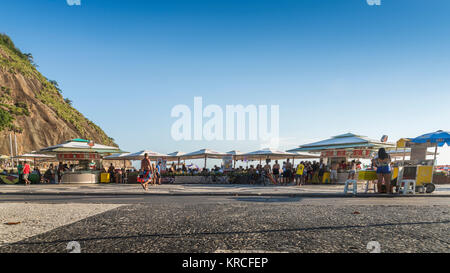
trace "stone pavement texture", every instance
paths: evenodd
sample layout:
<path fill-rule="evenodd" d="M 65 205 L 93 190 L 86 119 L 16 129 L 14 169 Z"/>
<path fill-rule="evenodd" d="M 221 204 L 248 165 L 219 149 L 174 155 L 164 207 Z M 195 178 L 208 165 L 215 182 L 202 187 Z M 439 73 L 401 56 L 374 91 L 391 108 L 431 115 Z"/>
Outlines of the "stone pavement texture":
<path fill-rule="evenodd" d="M 381 252 L 450 252 L 450 206 L 444 198 L 315 198 L 210 196 L 147 196 L 135 201 L 129 200 L 130 204 L 115 208 L 28 238 L 15 243 L 1 246 L 0 253 L 27 252 L 39 253 L 46 252 L 67 253 L 67 245 L 73 241 L 79 242 L 81 253 L 94 253 L 115 252 L 119 253 L 140 252 L 148 253 L 209 252 L 278 252 L 298 253 L 337 252 L 355 252 L 368 253 L 368 243 L 375 241 L 379 244 Z M 55 198 L 67 198 L 62 195 Z M 102 201 L 91 199 L 92 202 Z M 115 197 L 119 199 L 128 197 Z"/>
<path fill-rule="evenodd" d="M 91 216 L 119 207 L 121 205 L 115 204 L 47 204 L 15 203 L 0 203 L 0 245 L 8 243 L 13 243 L 38 234 L 52 230 L 58 227 L 70 224 Z"/>

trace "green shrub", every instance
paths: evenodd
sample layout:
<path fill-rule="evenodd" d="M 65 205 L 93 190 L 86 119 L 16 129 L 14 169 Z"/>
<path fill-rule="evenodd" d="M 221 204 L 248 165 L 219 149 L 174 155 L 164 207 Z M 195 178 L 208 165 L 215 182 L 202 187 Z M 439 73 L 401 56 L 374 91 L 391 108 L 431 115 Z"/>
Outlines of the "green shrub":
<path fill-rule="evenodd" d="M 4 131 L 2 130 L 11 128 L 11 126 L 13 126 L 14 117 L 9 112 L 4 110 L 5 109 L 0 108 L 0 131 Z"/>

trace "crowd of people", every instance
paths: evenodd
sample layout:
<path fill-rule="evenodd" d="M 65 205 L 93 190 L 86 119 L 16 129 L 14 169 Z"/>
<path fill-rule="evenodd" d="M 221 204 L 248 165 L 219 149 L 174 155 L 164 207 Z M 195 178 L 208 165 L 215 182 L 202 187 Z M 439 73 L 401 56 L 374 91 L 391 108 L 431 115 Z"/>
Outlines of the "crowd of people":
<path fill-rule="evenodd" d="M 220 176 L 225 174 L 235 179 L 230 183 L 265 184 L 271 183 L 278 185 L 284 185 L 293 184 L 299 186 L 309 183 L 319 183 L 323 181 L 324 173 L 330 172 L 329 183 L 338 183 L 338 171 L 345 170 L 348 176 L 347 179 L 355 179 L 357 170 L 361 168 L 361 162 L 354 160 L 350 162 L 342 161 L 339 163 L 334 161 L 329 167 L 321 161 L 302 161 L 296 166 L 288 159 L 280 164 L 276 159 L 271 166 L 271 160 L 268 159 L 264 165 L 260 164 L 243 167 L 242 166 L 225 171 L 223 167 L 214 166 L 212 169 L 193 167 L 187 167 L 185 163 L 178 165 L 173 163 L 163 170 L 161 162 L 156 163 L 152 163 L 146 154 L 141 163 L 138 179 L 144 189 L 148 191 L 148 185 L 162 185 L 162 174 L 173 181 L 176 174 L 211 176 Z M 20 161 L 17 166 L 17 170 L 20 182 L 24 182 L 26 186 L 31 183 L 30 178 L 30 174 L 36 174 L 38 183 L 53 183 L 57 184 L 61 183 L 64 172 L 75 170 L 73 165 L 64 164 L 60 162 L 56 165 L 50 164 L 42 176 L 39 168 L 32 169 L 27 161 Z M 377 185 L 378 192 L 393 193 L 393 189 L 396 185 L 391 180 L 391 160 L 390 156 L 385 149 L 381 148 L 372 160 L 372 165 L 368 168 L 375 170 L 378 178 Z M 110 174 L 110 182 L 122 183 L 126 183 L 128 174 L 137 170 L 129 169 L 115 169 L 113 164 L 111 163 L 108 169 L 102 170 Z M 12 173 L 5 170 L 1 173 L 6 175 Z M 240 177 L 238 182 L 235 177 Z"/>
<path fill-rule="evenodd" d="M 221 176 L 225 174 L 232 178 L 230 183 L 265 184 L 270 183 L 280 185 L 285 185 L 292 184 L 300 186 L 307 183 L 318 183 L 323 181 L 323 177 L 326 172 L 332 173 L 328 183 L 337 183 L 337 170 L 347 170 L 349 179 L 353 179 L 358 168 L 361 168 L 361 162 L 353 161 L 348 164 L 344 162 L 340 164 L 333 164 L 329 167 L 321 161 L 302 161 L 295 166 L 289 159 L 281 163 L 277 159 L 272 166 L 271 161 L 267 160 L 265 165 L 260 164 L 243 167 L 233 168 L 230 170 L 224 170 L 223 166 L 220 167 L 216 165 L 212 169 L 205 168 L 201 169 L 194 165 L 187 167 L 185 163 L 177 165 L 173 163 L 168 166 L 164 172 L 164 177 L 175 179 L 174 178 L 176 174 L 187 175 L 197 175 L 209 177 L 214 177 Z M 161 185 L 162 168 L 160 162 L 156 164 L 151 162 L 147 154 L 141 162 L 141 166 L 138 179 L 144 189 L 148 191 L 148 185 Z M 111 164 L 111 172 L 114 170 Z"/>

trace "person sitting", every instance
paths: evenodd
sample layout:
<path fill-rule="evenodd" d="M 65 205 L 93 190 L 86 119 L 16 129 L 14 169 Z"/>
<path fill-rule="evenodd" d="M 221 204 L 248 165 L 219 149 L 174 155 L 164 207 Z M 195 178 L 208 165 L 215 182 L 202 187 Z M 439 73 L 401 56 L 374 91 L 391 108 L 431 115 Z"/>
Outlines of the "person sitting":
<path fill-rule="evenodd" d="M 55 172 L 53 167 L 53 163 L 52 165 L 51 163 L 49 167 L 44 174 L 44 181 L 45 183 L 49 183 L 54 184 L 55 182 Z"/>
<path fill-rule="evenodd" d="M 32 174 L 36 174 L 38 178 L 37 180 L 39 184 L 40 183 L 42 182 L 42 176 L 40 171 L 39 168 L 35 167 L 32 173 Z"/>

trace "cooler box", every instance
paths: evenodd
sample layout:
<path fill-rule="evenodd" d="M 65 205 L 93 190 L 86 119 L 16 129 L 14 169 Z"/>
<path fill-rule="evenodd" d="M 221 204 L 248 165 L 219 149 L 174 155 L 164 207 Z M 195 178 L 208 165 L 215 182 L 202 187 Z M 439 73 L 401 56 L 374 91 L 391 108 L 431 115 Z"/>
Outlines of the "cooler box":
<path fill-rule="evenodd" d="M 110 183 L 110 173 L 101 173 L 100 180 L 101 183 Z"/>
<path fill-rule="evenodd" d="M 358 180 L 362 180 L 371 181 L 379 179 L 377 177 L 376 171 L 372 170 L 367 170 L 365 171 L 359 171 L 358 174 Z"/>
<path fill-rule="evenodd" d="M 433 166 L 418 166 L 417 171 L 416 182 L 416 186 L 424 186 L 424 184 L 427 184 L 432 183 L 432 180 Z"/>

